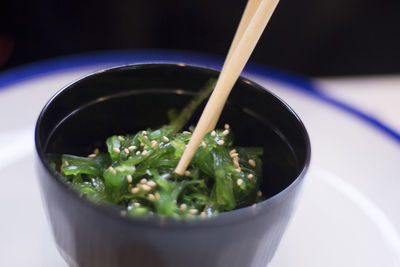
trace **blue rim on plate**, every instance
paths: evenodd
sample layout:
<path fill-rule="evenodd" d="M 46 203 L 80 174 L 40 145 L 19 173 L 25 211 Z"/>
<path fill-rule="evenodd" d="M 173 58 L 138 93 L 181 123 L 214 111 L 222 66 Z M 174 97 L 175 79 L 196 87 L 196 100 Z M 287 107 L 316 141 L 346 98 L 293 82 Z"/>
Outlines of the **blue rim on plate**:
<path fill-rule="evenodd" d="M 181 51 L 163 50 L 124 50 L 122 51 L 117 51 L 95 52 L 55 58 L 25 65 L 4 71 L 0 75 L 0 91 L 5 90 L 9 85 L 42 75 L 69 69 L 101 65 L 105 67 L 109 67 L 117 65 L 148 62 L 182 63 L 191 64 L 220 69 L 223 63 L 224 58 L 204 54 Z M 364 113 L 352 106 L 339 101 L 325 94 L 311 81 L 305 78 L 283 71 L 270 68 L 263 65 L 253 64 L 248 64 L 245 69 L 245 73 L 263 76 L 281 83 L 289 85 L 291 89 L 303 92 L 319 100 L 334 106 L 354 116 L 371 125 L 387 135 L 400 144 L 400 133 L 389 127 L 374 117 Z"/>

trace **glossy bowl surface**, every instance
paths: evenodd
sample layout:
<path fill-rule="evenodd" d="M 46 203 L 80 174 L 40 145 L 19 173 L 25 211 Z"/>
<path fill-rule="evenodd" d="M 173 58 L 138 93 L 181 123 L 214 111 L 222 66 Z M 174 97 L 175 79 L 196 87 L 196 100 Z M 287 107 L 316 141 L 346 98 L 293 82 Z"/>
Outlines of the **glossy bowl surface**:
<path fill-rule="evenodd" d="M 226 121 L 230 124 L 236 137 L 235 143 L 239 145 L 264 147 L 262 192 L 268 198 L 257 205 L 223 213 L 212 219 L 200 219 L 190 222 L 156 218 L 141 219 L 124 217 L 114 208 L 96 205 L 81 197 L 61 182 L 49 166 L 48 153 L 69 153 L 81 155 L 90 154 L 94 147 L 102 147 L 106 138 L 114 134 L 134 133 L 142 129 L 158 127 L 168 122 L 166 113 L 170 108 L 182 108 L 210 78 L 218 78 L 219 71 L 181 64 L 147 64 L 123 66 L 98 72 L 72 83 L 61 90 L 47 103 L 38 119 L 35 131 L 38 176 L 45 209 L 52 228 L 56 243 L 62 255 L 71 266 L 156 266 L 160 267 L 237 266 L 264 267 L 270 262 L 291 216 L 309 164 L 311 151 L 308 135 L 301 121 L 288 105 L 264 88 L 244 78 L 240 78 L 233 89 L 220 120 L 222 126 Z M 200 114 L 202 106 L 189 123 L 195 124 Z"/>

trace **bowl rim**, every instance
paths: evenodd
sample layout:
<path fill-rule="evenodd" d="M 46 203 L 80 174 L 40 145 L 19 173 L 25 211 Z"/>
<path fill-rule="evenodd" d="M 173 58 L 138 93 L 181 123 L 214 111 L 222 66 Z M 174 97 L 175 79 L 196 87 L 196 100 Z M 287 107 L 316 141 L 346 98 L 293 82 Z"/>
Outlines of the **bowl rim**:
<path fill-rule="evenodd" d="M 294 117 L 302 133 L 305 144 L 305 162 L 298 174 L 289 185 L 279 192 L 272 196 L 254 205 L 244 207 L 227 212 L 221 212 L 216 216 L 204 219 L 198 216 L 193 220 L 178 220 L 171 218 L 158 215 L 145 217 L 123 216 L 118 212 L 106 205 L 100 205 L 81 197 L 71 188 L 61 181 L 50 167 L 46 159 L 43 147 L 39 140 L 39 129 L 42 123 L 43 117 L 54 100 L 71 87 L 87 79 L 95 77 L 106 73 L 146 67 L 156 67 L 165 66 L 179 68 L 179 67 L 195 69 L 199 71 L 217 72 L 220 73 L 220 69 L 212 68 L 207 66 L 166 61 L 150 61 L 130 64 L 124 64 L 106 68 L 85 75 L 69 83 L 56 92 L 46 103 L 42 109 L 37 119 L 34 132 L 35 146 L 35 151 L 41 165 L 45 170 L 50 182 L 55 183 L 58 188 L 67 194 L 73 199 L 92 209 L 96 212 L 100 212 L 103 215 L 130 225 L 136 224 L 145 227 L 167 229 L 193 229 L 214 226 L 218 227 L 254 219 L 262 214 L 263 211 L 283 200 L 298 184 L 302 182 L 309 168 L 311 159 L 311 144 L 309 135 L 303 122 L 294 110 L 283 100 L 278 96 L 262 86 L 247 78 L 242 76 L 239 77 L 237 82 L 244 82 L 252 87 L 270 94 L 274 98 L 281 103 L 284 108 Z"/>

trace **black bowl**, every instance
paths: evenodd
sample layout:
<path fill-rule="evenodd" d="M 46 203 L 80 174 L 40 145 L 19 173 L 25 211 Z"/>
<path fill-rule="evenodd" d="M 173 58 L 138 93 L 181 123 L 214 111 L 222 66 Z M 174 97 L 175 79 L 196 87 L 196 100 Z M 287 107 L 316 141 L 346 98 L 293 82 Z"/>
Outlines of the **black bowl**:
<path fill-rule="evenodd" d="M 123 217 L 113 208 L 96 205 L 81 197 L 65 185 L 51 169 L 46 154 L 51 153 L 68 153 L 87 155 L 96 147 L 100 146 L 109 135 L 133 133 L 146 128 L 155 128 L 167 123 L 166 110 L 183 107 L 209 79 L 218 77 L 219 71 L 180 64 L 144 64 L 124 66 L 97 72 L 69 85 L 57 93 L 45 106 L 38 119 L 35 132 L 38 175 L 45 208 L 52 228 L 56 243 L 65 260 L 72 266 L 111 266 L 182 267 L 213 266 L 264 267 L 269 263 L 278 245 L 290 218 L 310 160 L 310 145 L 308 135 L 301 121 L 289 106 L 262 87 L 244 78 L 240 78 L 233 89 L 220 121 L 230 123 L 236 138 L 236 144 L 248 146 L 263 146 L 265 151 L 263 158 L 263 175 L 262 190 L 267 199 L 255 205 L 219 214 L 216 218 L 206 219 L 199 218 L 193 221 L 162 220 L 158 217 L 142 218 Z M 192 124 L 199 118 L 199 112 L 193 117 Z"/>

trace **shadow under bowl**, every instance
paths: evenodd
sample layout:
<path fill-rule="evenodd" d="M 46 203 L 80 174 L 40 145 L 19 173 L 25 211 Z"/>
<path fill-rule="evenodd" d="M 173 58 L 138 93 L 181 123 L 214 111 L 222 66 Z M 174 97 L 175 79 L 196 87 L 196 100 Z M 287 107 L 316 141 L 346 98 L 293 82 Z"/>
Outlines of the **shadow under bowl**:
<path fill-rule="evenodd" d="M 244 78 L 240 78 L 233 89 L 220 120 L 221 125 L 229 123 L 235 136 L 235 145 L 264 147 L 262 189 L 267 199 L 253 206 L 222 213 L 215 218 L 204 220 L 200 219 L 190 222 L 155 218 L 122 218 L 117 210 L 91 203 L 66 186 L 51 169 L 46 155 L 50 153 L 61 154 L 89 155 L 96 146 L 105 150 L 104 141 L 110 135 L 134 133 L 147 128 L 156 128 L 168 123 L 167 112 L 170 108 L 180 109 L 212 78 L 218 78 L 219 71 L 195 66 L 176 64 L 153 63 L 118 67 L 92 74 L 67 86 L 56 94 L 45 106 L 37 121 L 35 136 L 38 175 L 45 208 L 52 228 L 56 243 L 62 255 L 71 266 L 156 266 L 160 267 L 199 266 L 237 266 L 264 267 L 270 262 L 290 218 L 310 160 L 310 144 L 307 132 L 299 118 L 288 105 L 262 87 Z M 203 107 L 200 107 L 188 125 L 195 125 Z"/>

